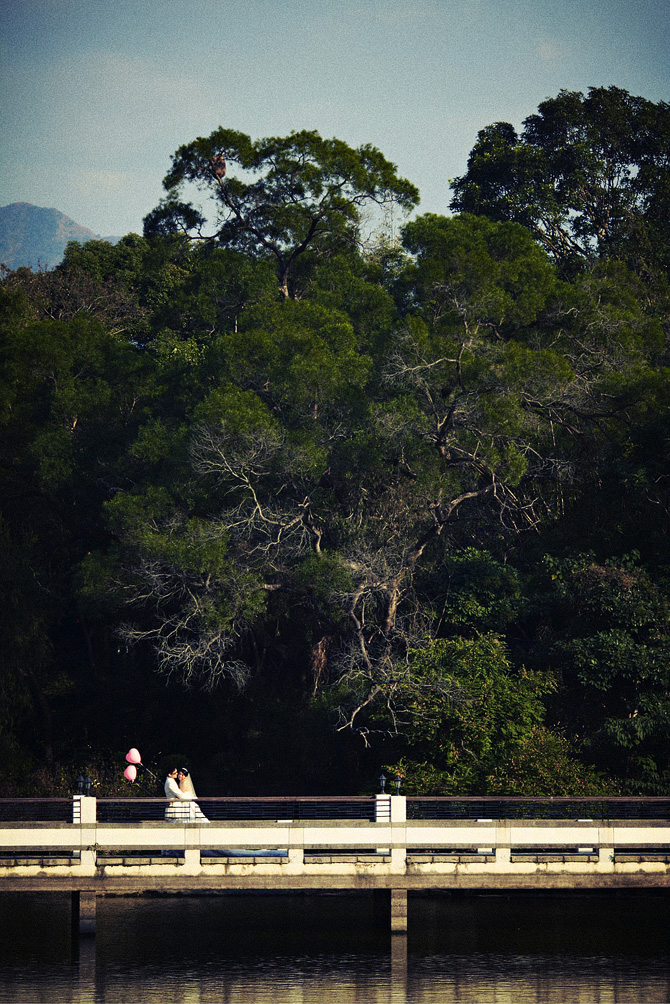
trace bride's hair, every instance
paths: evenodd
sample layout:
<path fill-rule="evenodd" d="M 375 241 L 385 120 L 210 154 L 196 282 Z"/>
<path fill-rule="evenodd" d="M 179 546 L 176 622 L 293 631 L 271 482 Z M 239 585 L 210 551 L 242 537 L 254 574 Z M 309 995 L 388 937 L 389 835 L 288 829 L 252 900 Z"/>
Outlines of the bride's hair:
<path fill-rule="evenodd" d="M 178 771 L 182 776 L 180 786 L 184 792 L 190 794 L 192 798 L 197 798 L 192 779 L 189 774 L 189 770 L 184 767 L 179 767 Z"/>

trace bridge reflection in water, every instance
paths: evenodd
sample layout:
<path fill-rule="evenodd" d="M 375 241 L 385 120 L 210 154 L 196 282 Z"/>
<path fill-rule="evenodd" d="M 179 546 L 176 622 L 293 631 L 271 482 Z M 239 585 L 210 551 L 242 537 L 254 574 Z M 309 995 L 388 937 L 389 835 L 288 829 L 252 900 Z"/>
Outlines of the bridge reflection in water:
<path fill-rule="evenodd" d="M 430 890 L 474 890 L 650 888 L 670 886 L 670 799 L 556 799 L 414 798 L 380 795 L 354 798 L 199 799 L 209 822 L 164 819 L 165 799 L 100 799 L 77 795 L 73 799 L 0 801 L 0 874 L 3 890 L 21 892 L 71 892 L 74 925 L 80 934 L 94 934 L 98 895 L 211 891 L 374 890 L 378 913 L 396 934 L 407 933 L 407 893 Z"/>
<path fill-rule="evenodd" d="M 72 959 L 67 934 L 68 895 L 0 894 L 0 1001 L 47 1001 L 57 1004 L 117 1001 L 214 1004 L 254 1001 L 258 1004 L 355 1004 L 419 1004 L 563 1004 L 568 1001 L 632 1004 L 670 1000 L 670 912 L 665 891 L 605 890 L 600 892 L 500 893 L 417 893 L 410 897 L 408 938 L 374 928 L 372 894 L 229 893 L 194 896 L 100 897 L 97 938 L 78 938 Z"/>

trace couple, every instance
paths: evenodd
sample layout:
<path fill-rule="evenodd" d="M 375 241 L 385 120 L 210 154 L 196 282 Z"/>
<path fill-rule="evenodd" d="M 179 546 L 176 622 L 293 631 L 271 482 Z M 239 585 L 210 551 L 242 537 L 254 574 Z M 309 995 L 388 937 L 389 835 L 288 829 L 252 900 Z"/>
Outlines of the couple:
<path fill-rule="evenodd" d="M 184 767 L 173 767 L 167 771 L 164 788 L 166 797 L 171 800 L 165 811 L 165 819 L 172 821 L 193 821 L 207 824 L 209 820 L 204 814 L 195 800 L 197 798 L 188 769 Z"/>

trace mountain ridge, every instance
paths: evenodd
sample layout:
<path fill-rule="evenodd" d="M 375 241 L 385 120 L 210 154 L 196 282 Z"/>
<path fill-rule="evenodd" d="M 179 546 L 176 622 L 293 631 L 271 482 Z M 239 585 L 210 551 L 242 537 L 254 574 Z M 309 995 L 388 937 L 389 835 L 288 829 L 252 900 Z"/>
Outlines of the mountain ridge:
<path fill-rule="evenodd" d="M 105 240 L 115 243 L 119 237 L 104 237 L 79 224 L 58 210 L 52 208 L 40 207 L 24 202 L 16 202 L 0 207 L 0 263 L 11 269 L 22 267 L 51 269 L 55 267 L 62 259 L 67 242 L 74 240 L 84 243 L 90 240 Z"/>

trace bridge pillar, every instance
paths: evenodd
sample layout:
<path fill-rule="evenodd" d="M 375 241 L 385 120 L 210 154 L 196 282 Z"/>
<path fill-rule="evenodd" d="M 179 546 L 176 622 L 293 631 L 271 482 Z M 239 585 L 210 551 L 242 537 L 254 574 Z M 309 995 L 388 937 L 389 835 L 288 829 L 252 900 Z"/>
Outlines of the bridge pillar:
<path fill-rule="evenodd" d="M 406 796 L 395 795 L 391 797 L 391 823 L 403 823 L 407 821 L 406 808 Z"/>
<path fill-rule="evenodd" d="M 408 894 L 407 889 L 391 889 L 391 930 L 392 934 L 407 934 L 407 904 Z"/>
<path fill-rule="evenodd" d="M 507 872 L 511 872 L 511 833 L 509 823 L 501 822 L 496 825 L 496 833 L 494 853 L 495 853 L 495 860 L 494 867 L 496 871 Z"/>
<path fill-rule="evenodd" d="M 73 824 L 80 825 L 90 825 L 96 823 L 97 815 L 97 799 L 92 796 L 88 796 L 74 795 L 73 799 L 72 820 Z"/>
<path fill-rule="evenodd" d="M 96 935 L 96 892 L 88 892 L 72 891 L 71 896 L 71 926 L 73 934 L 84 935 Z"/>

